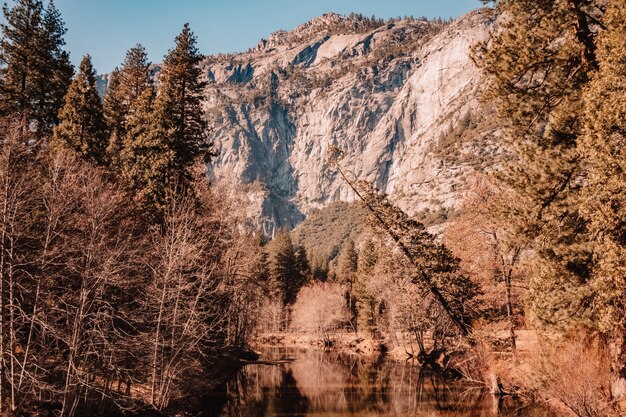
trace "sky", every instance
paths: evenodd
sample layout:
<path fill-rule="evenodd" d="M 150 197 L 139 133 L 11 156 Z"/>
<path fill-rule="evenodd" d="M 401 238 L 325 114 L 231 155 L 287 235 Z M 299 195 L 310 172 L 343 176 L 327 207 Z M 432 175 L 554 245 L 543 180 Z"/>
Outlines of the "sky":
<path fill-rule="evenodd" d="M 482 5 L 479 0 L 241 0 L 55 0 L 56 7 L 60 10 L 68 30 L 65 39 L 73 61 L 76 66 L 83 55 L 89 53 L 99 74 L 109 72 L 121 64 L 128 49 L 139 43 L 145 47 L 152 62 L 158 63 L 172 46 L 176 35 L 180 32 L 184 23 L 189 22 L 198 39 L 200 53 L 209 54 L 244 51 L 255 46 L 259 40 L 280 29 L 289 30 L 313 18 L 328 12 L 345 14 L 353 12 L 385 18 L 408 15 L 445 18 L 457 17 Z"/>

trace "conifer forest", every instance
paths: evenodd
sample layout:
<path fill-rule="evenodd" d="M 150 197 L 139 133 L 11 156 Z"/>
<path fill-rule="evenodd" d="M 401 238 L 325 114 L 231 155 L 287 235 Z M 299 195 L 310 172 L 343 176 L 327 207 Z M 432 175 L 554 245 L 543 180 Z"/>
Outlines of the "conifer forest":
<path fill-rule="evenodd" d="M 111 72 L 98 74 L 91 55 L 76 58 L 65 43 L 68 32 L 62 13 L 52 0 L 10 0 L 3 6 L 0 46 L 0 416 L 356 416 L 553 416 L 616 417 L 626 415 L 626 2 L 622 0 L 484 0 L 481 7 L 457 19 L 326 14 L 289 31 L 279 30 L 242 53 L 203 55 L 191 25 L 184 24 L 164 57 L 153 57 L 137 42 Z"/>

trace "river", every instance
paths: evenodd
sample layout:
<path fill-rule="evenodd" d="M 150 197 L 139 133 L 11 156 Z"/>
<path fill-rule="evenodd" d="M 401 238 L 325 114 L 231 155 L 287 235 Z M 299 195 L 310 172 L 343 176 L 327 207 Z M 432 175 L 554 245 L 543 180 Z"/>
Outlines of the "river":
<path fill-rule="evenodd" d="M 553 417 L 548 411 L 524 406 L 509 399 L 499 402 L 497 397 L 485 394 L 475 387 L 456 382 L 446 382 L 434 376 L 421 374 L 418 365 L 387 360 L 381 358 L 374 360 L 354 355 L 316 350 L 274 349 L 264 352 L 264 359 L 275 359 L 290 358 L 291 362 L 281 365 L 248 365 L 219 390 L 203 399 L 204 411 L 196 417 L 231 417 L 318 416 L 333 417 L 356 416 L 439 416 L 443 417 L 480 416 Z"/>

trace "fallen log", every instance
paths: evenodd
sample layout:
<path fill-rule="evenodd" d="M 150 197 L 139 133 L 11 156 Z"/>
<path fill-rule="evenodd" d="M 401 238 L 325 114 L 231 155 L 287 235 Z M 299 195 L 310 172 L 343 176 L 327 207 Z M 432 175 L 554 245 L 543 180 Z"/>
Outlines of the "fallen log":
<path fill-rule="evenodd" d="M 267 365 L 276 366 L 286 364 L 293 362 L 293 359 L 270 360 L 250 360 L 240 359 L 240 363 L 244 365 Z"/>

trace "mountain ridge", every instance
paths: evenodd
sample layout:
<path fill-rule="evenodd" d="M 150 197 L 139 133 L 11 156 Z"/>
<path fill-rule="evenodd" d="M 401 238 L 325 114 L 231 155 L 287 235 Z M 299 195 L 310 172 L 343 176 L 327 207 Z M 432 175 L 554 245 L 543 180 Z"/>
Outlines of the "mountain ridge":
<path fill-rule="evenodd" d="M 326 151 L 330 145 L 341 147 L 347 153 L 344 161 L 357 178 L 370 180 L 410 214 L 454 209 L 464 188 L 464 181 L 472 172 L 488 169 L 498 152 L 493 140 L 497 129 L 489 125 L 477 98 L 480 92 L 482 76 L 470 58 L 470 49 L 476 42 L 487 40 L 495 18 L 489 9 L 478 9 L 448 24 L 419 19 L 404 19 L 385 22 L 356 15 L 352 18 L 329 13 L 301 25 L 292 31 L 277 31 L 246 52 L 206 57 L 202 64 L 208 83 L 204 106 L 210 128 L 210 135 L 218 147 L 218 155 L 208 166 L 211 179 L 249 186 L 251 198 L 256 198 L 260 224 L 268 234 L 280 227 L 294 228 L 308 213 L 334 201 L 351 201 L 355 199 L 349 187 L 327 168 Z"/>

